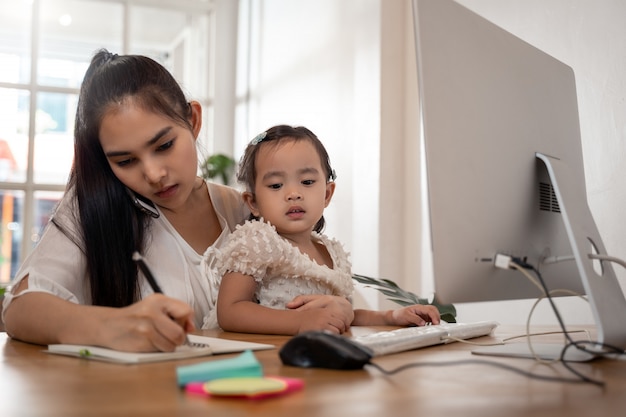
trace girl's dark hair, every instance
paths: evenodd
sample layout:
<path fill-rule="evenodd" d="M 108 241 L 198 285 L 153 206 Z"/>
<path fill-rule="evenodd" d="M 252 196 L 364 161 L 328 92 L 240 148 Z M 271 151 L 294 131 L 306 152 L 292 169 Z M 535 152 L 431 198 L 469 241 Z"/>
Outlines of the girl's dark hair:
<path fill-rule="evenodd" d="M 113 173 L 101 146 L 99 135 L 102 119 L 111 109 L 130 102 L 148 111 L 165 116 L 180 125 L 191 129 L 190 119 L 191 109 L 179 85 L 170 73 L 161 65 L 148 57 L 133 55 L 120 56 L 101 49 L 94 55 L 81 86 L 75 125 L 74 162 L 68 182 L 68 191 L 74 188 L 78 206 L 79 231 L 86 258 L 87 273 L 90 283 L 92 303 L 96 305 L 119 307 L 128 305 L 138 300 L 139 290 L 136 267 L 132 259 L 133 250 L 143 250 L 150 219 L 134 206 L 124 185 Z"/>
<path fill-rule="evenodd" d="M 296 141 L 305 140 L 313 144 L 320 158 L 325 177 L 327 182 L 334 181 L 336 177 L 335 173 L 330 164 L 330 158 L 324 146 L 315 134 L 305 127 L 300 126 L 296 127 L 285 125 L 277 125 L 260 134 L 251 141 L 246 148 L 239 164 L 239 168 L 237 174 L 237 181 L 246 186 L 246 190 L 254 195 L 256 180 L 256 158 L 260 148 L 269 144 L 276 146 L 283 141 L 292 140 Z M 322 216 L 313 229 L 318 233 L 322 231 L 325 225 L 325 218 Z M 250 219 L 258 219 L 251 214 Z"/>

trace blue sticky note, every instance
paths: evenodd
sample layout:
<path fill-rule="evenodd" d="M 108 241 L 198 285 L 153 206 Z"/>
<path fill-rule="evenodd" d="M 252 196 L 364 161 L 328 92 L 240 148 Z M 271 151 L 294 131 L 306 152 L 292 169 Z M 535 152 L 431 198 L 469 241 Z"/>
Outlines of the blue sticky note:
<path fill-rule="evenodd" d="M 241 354 L 234 358 L 204 362 L 196 364 L 184 366 L 180 366 L 176 368 L 178 385 L 183 386 L 192 382 L 205 382 L 221 378 L 244 377 L 259 377 L 263 375 L 262 366 L 251 350 L 246 350 Z"/>

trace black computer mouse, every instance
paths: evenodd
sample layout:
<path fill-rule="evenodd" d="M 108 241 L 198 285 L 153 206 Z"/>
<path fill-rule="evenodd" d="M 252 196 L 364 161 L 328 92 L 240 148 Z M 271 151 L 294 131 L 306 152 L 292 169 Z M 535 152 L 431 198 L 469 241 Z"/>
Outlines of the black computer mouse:
<path fill-rule="evenodd" d="M 280 350 L 279 355 L 283 364 L 300 367 L 315 368 L 342 369 L 346 370 L 363 368 L 373 356 L 373 352 L 365 346 L 357 343 L 344 336 L 322 331 L 308 331 L 292 337 Z"/>

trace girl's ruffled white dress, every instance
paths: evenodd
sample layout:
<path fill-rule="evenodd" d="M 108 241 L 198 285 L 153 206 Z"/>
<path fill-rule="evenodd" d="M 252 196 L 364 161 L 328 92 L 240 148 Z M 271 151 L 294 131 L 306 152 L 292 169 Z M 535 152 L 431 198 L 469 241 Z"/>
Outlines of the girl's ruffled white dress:
<path fill-rule="evenodd" d="M 312 231 L 312 238 L 325 246 L 331 257 L 333 264 L 333 268 L 318 264 L 278 234 L 273 225 L 262 221 L 246 221 L 243 225 L 239 225 L 224 244 L 212 254 L 215 260 L 214 266 L 217 270 L 217 276 L 221 277 L 229 270 L 252 276 L 258 284 L 255 296 L 260 305 L 283 310 L 286 304 L 299 295 L 312 294 L 337 295 L 351 299 L 354 288 L 351 272 L 351 266 L 348 256 L 341 243 L 322 234 Z M 205 325 L 217 328 L 216 309 L 213 310 L 212 316 Z"/>

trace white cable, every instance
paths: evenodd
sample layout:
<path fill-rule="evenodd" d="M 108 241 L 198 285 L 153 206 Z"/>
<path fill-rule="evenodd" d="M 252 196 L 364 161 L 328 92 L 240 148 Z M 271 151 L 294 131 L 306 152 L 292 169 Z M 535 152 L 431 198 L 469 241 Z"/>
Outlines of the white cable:
<path fill-rule="evenodd" d="M 536 361 L 540 363 L 546 363 L 548 364 L 560 361 L 560 359 L 552 360 L 546 360 L 539 357 L 533 348 L 531 339 L 530 326 L 532 316 L 538 304 L 545 298 L 549 299 L 556 315 L 563 328 L 561 333 L 565 336 L 565 342 L 572 340 L 568 336 L 572 333 L 565 328 L 561 318 L 552 299 L 552 294 L 562 293 L 578 297 L 588 302 L 586 297 L 573 291 L 565 289 L 559 289 L 551 290 L 547 294 L 543 283 L 539 281 L 539 277 L 536 278 L 529 273 L 526 268 L 514 261 L 511 256 L 500 254 L 496 254 L 495 265 L 497 268 L 508 269 L 514 269 L 520 272 L 533 284 L 538 287 L 542 295 L 536 300 L 531 309 L 527 318 L 526 325 L 526 336 L 529 350 Z M 619 264 L 626 269 L 626 262 L 618 258 L 606 255 L 594 254 L 587 254 L 588 258 L 604 261 L 614 262 Z M 546 264 L 573 260 L 575 258 L 571 255 L 557 256 L 546 258 L 541 263 Z"/>
<path fill-rule="evenodd" d="M 548 296 L 540 282 L 523 267 L 511 259 L 509 259 L 508 264 L 509 267 L 520 272 L 533 284 L 539 289 L 542 295 L 535 301 L 527 317 L 526 326 L 526 334 L 527 344 L 532 356 L 537 362 L 547 364 L 557 362 L 561 359 L 546 360 L 541 358 L 536 352 L 533 347 L 531 338 L 532 334 L 530 330 L 531 320 L 537 306 L 542 300 Z M 587 301 L 585 297 L 578 293 L 565 289 L 555 289 L 548 292 L 550 296 L 561 293 L 577 296 Z M 568 332 L 564 329 L 563 333 L 566 341 L 567 341 L 565 334 L 570 332 Z M 568 257 L 559 257 L 560 260 L 564 260 Z M 502 267 L 500 263 L 499 267 Z"/>
<path fill-rule="evenodd" d="M 526 332 L 527 344 L 530 351 L 533 357 L 537 362 L 545 364 L 555 363 L 560 361 L 560 358 L 556 358 L 551 360 L 541 359 L 534 349 L 532 345 L 530 329 L 531 320 L 535 310 L 539 303 L 546 297 L 545 293 L 535 301 L 528 315 L 526 325 Z M 549 292 L 550 296 L 555 295 L 559 293 L 563 293 L 579 297 L 586 301 L 588 301 L 585 297 L 573 291 L 568 290 L 564 289 L 556 289 Z M 566 334 L 573 333 L 569 331 L 565 331 L 563 332 L 558 332 L 564 334 L 564 342 L 567 342 Z M 565 343 L 563 346 L 565 347 Z"/>
<path fill-rule="evenodd" d="M 563 334 L 563 331 L 547 331 L 543 332 L 537 332 L 529 334 L 527 334 L 512 336 L 502 339 L 503 342 L 511 341 L 512 340 L 523 337 L 525 338 L 531 336 L 538 336 L 558 334 Z M 582 330 L 574 330 L 567 332 L 571 334 L 574 333 L 584 333 L 587 335 L 587 339 L 591 342 L 591 337 L 589 331 L 585 329 L 580 329 Z"/>
<path fill-rule="evenodd" d="M 539 262 L 543 265 L 545 265 L 567 261 L 574 261 L 575 259 L 574 255 L 563 255 L 559 256 L 553 256 L 545 258 Z"/>
<path fill-rule="evenodd" d="M 626 261 L 619 258 L 607 255 L 597 254 L 591 253 L 587 255 L 589 259 L 603 260 L 606 261 L 617 263 L 626 269 Z M 562 255 L 560 256 L 554 256 L 548 257 L 542 260 L 541 264 L 545 265 L 555 263 L 567 261 L 571 261 L 575 260 L 574 255 Z"/>
<path fill-rule="evenodd" d="M 519 265 L 513 261 L 512 260 L 509 264 L 511 269 L 512 268 L 520 272 L 532 283 L 539 289 L 542 294 L 546 294 L 543 288 L 537 279 L 533 276 L 524 268 Z"/>
<path fill-rule="evenodd" d="M 626 269 L 626 262 L 618 258 L 606 255 L 596 254 L 588 254 L 588 257 L 591 259 L 603 260 L 611 262 L 614 262 L 619 264 Z"/>
<path fill-rule="evenodd" d="M 490 342 L 484 343 L 471 341 L 467 339 L 463 339 L 450 336 L 449 336 L 442 337 L 442 340 L 448 340 L 475 346 L 491 346 L 502 345 L 506 344 L 502 340 L 494 342 Z"/>

